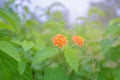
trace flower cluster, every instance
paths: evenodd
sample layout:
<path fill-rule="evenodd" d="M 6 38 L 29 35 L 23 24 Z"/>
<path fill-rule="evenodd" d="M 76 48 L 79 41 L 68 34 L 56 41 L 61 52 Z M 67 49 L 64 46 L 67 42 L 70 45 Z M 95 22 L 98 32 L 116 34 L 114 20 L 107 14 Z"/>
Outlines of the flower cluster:
<path fill-rule="evenodd" d="M 67 44 L 67 40 L 65 36 L 61 34 L 57 34 L 54 38 L 53 36 L 53 40 L 54 46 L 59 46 L 57 47 L 61 48 Z M 78 45 L 80 46 L 84 45 L 84 39 L 80 36 L 76 35 L 72 37 L 73 42 Z"/>
<path fill-rule="evenodd" d="M 57 47 L 61 48 L 67 44 L 67 40 L 66 37 L 65 37 L 61 34 L 57 34 L 59 35 L 56 35 L 53 39 L 54 46 L 59 46 Z"/>
<path fill-rule="evenodd" d="M 84 43 L 84 39 L 80 36 L 76 35 L 72 37 L 72 40 L 77 44 L 80 46 L 82 46 Z"/>

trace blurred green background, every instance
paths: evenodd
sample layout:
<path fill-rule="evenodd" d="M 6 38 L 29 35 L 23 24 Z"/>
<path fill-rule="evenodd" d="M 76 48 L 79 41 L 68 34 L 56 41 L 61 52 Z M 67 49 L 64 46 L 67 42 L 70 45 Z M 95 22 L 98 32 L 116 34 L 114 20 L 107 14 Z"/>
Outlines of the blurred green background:
<path fill-rule="evenodd" d="M 83 11 L 84 15 L 73 15 L 69 15 L 72 10 L 67 9 L 65 4 L 64 6 L 64 1 L 53 1 L 51 4 L 46 0 L 46 4 L 50 4 L 44 8 L 39 5 L 43 5 L 42 2 L 31 11 L 32 3 L 35 3 L 31 0 L 0 0 L 0 80 L 120 80 L 120 0 L 110 0 L 92 1 L 92 0 L 85 4 L 90 6 L 86 12 Z M 52 38 L 58 34 L 62 34 L 66 37 L 68 41 L 67 45 L 60 49 L 53 45 Z M 84 46 L 80 47 L 74 43 L 71 39 L 75 35 L 82 36 L 85 41 Z M 76 2 L 72 0 L 69 0 L 68 3 L 69 5 L 69 1 Z M 82 0 L 81 3 L 82 5 Z M 73 6 L 75 5 L 70 5 Z"/>

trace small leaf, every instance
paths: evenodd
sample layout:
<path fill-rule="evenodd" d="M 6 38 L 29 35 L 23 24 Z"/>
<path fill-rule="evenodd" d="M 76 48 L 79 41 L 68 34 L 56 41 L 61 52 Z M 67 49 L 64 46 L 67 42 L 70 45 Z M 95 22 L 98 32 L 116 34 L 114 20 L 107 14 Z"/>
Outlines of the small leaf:
<path fill-rule="evenodd" d="M 97 14 L 101 16 L 105 16 L 105 13 L 101 10 L 95 7 L 92 7 L 89 11 L 88 13 L 90 17 L 91 16 L 94 14 Z"/>
<path fill-rule="evenodd" d="M 98 72 L 98 75 L 96 74 L 97 77 L 95 79 L 95 75 L 91 75 L 91 79 L 89 80 L 96 80 L 94 79 L 99 80 L 108 80 L 106 75 L 107 73 L 103 71 L 99 71 L 101 72 Z M 106 74 L 105 75 L 105 73 L 106 73 Z"/>
<path fill-rule="evenodd" d="M 33 61 L 32 65 L 37 63 L 41 62 L 46 59 L 54 56 L 58 53 L 56 49 L 48 47 L 43 47 L 45 48 L 42 48 L 37 52 L 33 58 L 33 60 L 31 61 Z"/>
<path fill-rule="evenodd" d="M 20 61 L 20 58 L 18 54 L 18 51 L 13 45 L 6 41 L 0 41 L 0 50 L 4 52 L 8 55 L 10 56 L 17 61 Z"/>
<path fill-rule="evenodd" d="M 34 43 L 31 41 L 23 41 L 23 43 L 21 44 L 24 50 L 24 51 L 28 51 L 29 50 L 33 47 Z"/>
<path fill-rule="evenodd" d="M 109 22 L 109 26 L 116 25 L 118 23 L 120 23 L 120 18 L 115 18 L 117 19 L 114 19 Z"/>
<path fill-rule="evenodd" d="M 120 34 L 120 26 L 118 25 L 113 25 L 108 27 L 107 28 L 105 34 L 106 35 L 114 36 L 118 34 Z"/>
<path fill-rule="evenodd" d="M 112 47 L 106 52 L 106 56 L 108 59 L 116 61 L 120 59 L 120 46 L 115 46 L 117 47 Z"/>
<path fill-rule="evenodd" d="M 73 49 L 67 49 L 65 52 L 65 56 L 66 60 L 72 69 L 74 69 L 77 73 L 78 71 L 79 63 L 78 54 L 77 56 L 77 51 Z"/>
<path fill-rule="evenodd" d="M 7 29 L 13 31 L 15 31 L 13 27 L 10 25 L 6 23 L 1 20 L 0 21 L 0 29 Z"/>
<path fill-rule="evenodd" d="M 26 67 L 26 65 L 27 63 L 25 59 L 23 58 L 21 58 L 21 60 L 18 64 L 18 71 L 21 76 L 24 72 Z"/>
<path fill-rule="evenodd" d="M 26 5 L 24 8 L 24 9 L 26 13 L 29 13 L 29 9 Z"/>
<path fill-rule="evenodd" d="M 18 80 L 32 80 L 32 71 L 30 66 L 28 65 L 27 64 L 24 72 L 22 76 L 21 74 L 18 79 L 17 77 Z M 15 78 L 15 80 L 16 80 L 16 79 Z"/>
<path fill-rule="evenodd" d="M 0 16 L 14 27 L 14 28 L 16 31 L 20 23 L 20 18 L 19 20 L 18 16 L 15 16 L 17 15 L 11 12 L 0 8 Z"/>
<path fill-rule="evenodd" d="M 107 80 L 107 77 L 105 73 L 101 71 L 101 72 L 98 73 L 98 80 Z"/>
<path fill-rule="evenodd" d="M 66 73 L 65 75 L 65 70 L 63 68 L 59 67 L 53 67 L 55 68 L 50 68 L 46 69 L 44 78 L 46 79 L 44 80 L 67 80 Z"/>
<path fill-rule="evenodd" d="M 95 21 L 91 21 L 92 25 L 100 27 L 102 26 L 101 22 L 94 20 Z"/>
<path fill-rule="evenodd" d="M 115 78 L 114 80 L 119 80 L 120 78 L 120 68 L 116 69 L 114 74 Z"/>
<path fill-rule="evenodd" d="M 17 70 L 17 65 L 18 67 L 17 61 L 10 56 L 8 55 L 4 52 L 0 50 L 0 80 L 18 80 L 16 79 L 15 78 Z"/>
<path fill-rule="evenodd" d="M 112 40 L 104 39 L 106 40 L 102 40 L 101 43 L 101 48 L 104 54 L 105 53 L 111 48 L 111 46 L 113 41 Z"/>

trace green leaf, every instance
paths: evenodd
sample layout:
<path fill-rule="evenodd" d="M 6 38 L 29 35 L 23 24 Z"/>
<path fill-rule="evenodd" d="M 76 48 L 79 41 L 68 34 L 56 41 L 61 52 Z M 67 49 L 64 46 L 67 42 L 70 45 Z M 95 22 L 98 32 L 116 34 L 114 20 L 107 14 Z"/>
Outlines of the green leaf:
<path fill-rule="evenodd" d="M 105 72 L 101 71 L 99 72 L 98 73 L 98 77 L 96 72 L 94 75 L 91 75 L 91 79 L 89 80 L 96 80 L 94 79 L 99 80 L 109 80 L 106 75 L 107 73 L 105 75 Z M 96 75 L 95 76 L 95 74 L 96 74 Z"/>
<path fill-rule="evenodd" d="M 64 19 L 63 15 L 61 11 L 54 11 L 52 14 L 52 18 L 55 19 L 64 20 Z"/>
<path fill-rule="evenodd" d="M 26 6 L 23 7 L 26 13 L 29 13 L 29 8 Z"/>
<path fill-rule="evenodd" d="M 21 80 L 33 80 L 32 77 L 32 71 L 30 66 L 28 65 L 27 65 L 23 74 L 22 75 L 18 75 L 20 76 L 16 79 Z"/>
<path fill-rule="evenodd" d="M 114 80 L 119 80 L 120 78 L 120 68 L 116 69 L 114 74 L 115 78 Z"/>
<path fill-rule="evenodd" d="M 106 35 L 114 36 L 115 35 L 120 34 L 120 25 L 112 25 L 108 27 L 107 28 L 105 34 Z"/>
<path fill-rule="evenodd" d="M 0 80 L 17 80 L 15 79 L 14 79 L 17 72 L 17 61 L 15 60 L 11 57 L 5 53 L 1 51 L 0 52 Z"/>
<path fill-rule="evenodd" d="M 1 20 L 0 21 L 0 29 L 7 29 L 13 31 L 15 31 L 13 27 L 10 25 L 6 23 Z"/>
<path fill-rule="evenodd" d="M 11 12 L 0 8 L 0 16 L 14 27 L 14 28 L 17 32 L 18 30 L 17 31 L 19 24 L 20 26 L 20 19 L 15 15 L 17 14 L 11 13 Z"/>
<path fill-rule="evenodd" d="M 6 41 L 0 41 L 0 50 L 4 52 L 8 55 L 12 57 L 14 59 L 19 62 L 20 60 L 20 58 L 18 54 L 18 50 L 10 43 Z"/>
<path fill-rule="evenodd" d="M 31 41 L 25 41 L 27 40 L 23 41 L 23 43 L 21 44 L 24 50 L 24 51 L 28 51 L 29 50 L 33 47 L 34 43 Z"/>
<path fill-rule="evenodd" d="M 120 59 L 120 46 L 116 46 L 118 47 L 112 47 L 106 52 L 106 56 L 108 59 L 116 61 Z"/>
<path fill-rule="evenodd" d="M 107 80 L 107 77 L 105 73 L 101 71 L 101 72 L 98 73 L 98 80 Z"/>
<path fill-rule="evenodd" d="M 49 68 L 45 70 L 45 75 L 44 73 L 45 77 L 44 75 L 45 80 L 67 80 L 66 73 L 65 75 L 65 70 L 63 68 L 59 67 L 55 67 L 53 68 Z"/>
<path fill-rule="evenodd" d="M 109 26 L 116 25 L 118 23 L 120 23 L 120 18 L 115 18 L 117 19 L 114 19 L 109 22 Z"/>
<path fill-rule="evenodd" d="M 113 41 L 108 39 L 105 39 L 101 41 L 101 48 L 104 54 L 105 53 L 111 48 L 111 46 Z"/>
<path fill-rule="evenodd" d="M 92 16 L 93 14 L 97 14 L 101 16 L 105 16 L 105 13 L 101 10 L 95 7 L 94 7 L 90 8 L 90 9 L 88 13 L 89 16 Z"/>
<path fill-rule="evenodd" d="M 78 50 L 70 49 L 66 49 L 65 54 L 66 61 L 67 61 L 71 68 L 75 70 L 77 72 L 78 72 L 79 62 L 77 51 Z"/>
<path fill-rule="evenodd" d="M 25 58 L 21 58 L 21 60 L 18 64 L 18 71 L 21 76 L 24 72 L 26 67 L 27 62 L 26 62 Z"/>
<path fill-rule="evenodd" d="M 37 63 L 41 62 L 46 59 L 54 56 L 58 53 L 56 49 L 55 48 L 45 47 L 43 48 L 42 48 L 37 52 L 33 58 L 32 63 L 32 65 Z"/>
<path fill-rule="evenodd" d="M 101 27 L 102 25 L 103 24 L 99 21 L 93 20 L 95 21 L 91 21 L 92 25 L 95 26 Z"/>

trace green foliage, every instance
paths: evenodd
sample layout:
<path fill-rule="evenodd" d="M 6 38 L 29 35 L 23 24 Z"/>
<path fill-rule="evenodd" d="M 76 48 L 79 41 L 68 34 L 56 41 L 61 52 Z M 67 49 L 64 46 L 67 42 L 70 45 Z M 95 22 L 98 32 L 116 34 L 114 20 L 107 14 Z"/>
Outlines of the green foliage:
<path fill-rule="evenodd" d="M 106 74 L 102 71 L 98 73 L 98 80 L 106 80 L 107 78 Z"/>
<path fill-rule="evenodd" d="M 101 43 L 101 48 L 103 52 L 104 53 L 105 53 L 110 49 L 113 42 L 112 40 L 106 39 L 104 40 L 102 40 Z M 106 44 L 106 45 L 105 46 L 105 44 Z"/>
<path fill-rule="evenodd" d="M 1 20 L 0 21 L 0 29 L 9 29 L 7 30 L 15 31 L 14 28 Z"/>
<path fill-rule="evenodd" d="M 109 26 L 116 25 L 114 24 L 119 24 L 120 22 L 120 18 L 115 18 L 117 19 L 114 19 L 109 22 Z"/>
<path fill-rule="evenodd" d="M 21 44 L 24 50 L 25 51 L 26 51 L 30 50 L 33 46 L 33 42 L 31 41 L 23 41 L 23 43 Z"/>
<path fill-rule="evenodd" d="M 63 12 L 58 11 L 54 12 L 51 12 L 51 9 L 56 5 L 60 6 L 63 8 L 65 7 L 57 2 L 49 7 L 45 14 L 49 17 L 48 21 L 44 23 L 40 23 L 36 20 L 32 19 L 25 22 L 21 21 L 19 17 L 13 12 L 8 10 L 0 9 L 0 80 L 119 80 L 120 72 L 120 54 L 119 56 L 120 48 L 120 28 L 120 23 L 119 25 L 120 20 L 119 18 L 111 20 L 109 23 L 107 28 L 101 27 L 103 26 L 101 22 L 93 20 L 89 20 L 88 18 L 85 18 L 81 17 L 76 20 L 80 20 L 84 23 L 72 25 L 73 27 L 66 28 L 67 21 L 65 19 L 62 13 Z M 63 48 L 59 48 L 53 45 L 53 43 L 52 38 L 57 34 L 63 34 L 67 39 L 67 45 L 62 47 Z M 78 35 L 82 37 L 83 37 L 85 43 L 81 47 L 75 44 L 71 39 L 73 35 Z M 93 14 L 104 16 L 104 12 L 96 8 L 91 8 L 88 14 L 90 18 Z M 26 12 L 29 13 L 29 12 L 26 6 Z"/>
<path fill-rule="evenodd" d="M 55 48 L 45 47 L 43 48 L 42 48 L 37 52 L 33 58 L 32 62 L 32 66 L 33 65 L 37 63 L 41 62 L 46 59 L 54 56 L 58 53 L 56 49 Z"/>
<path fill-rule="evenodd" d="M 19 19 L 15 14 L 10 12 L 6 10 L 0 9 L 0 16 L 4 19 L 2 20 L 6 20 L 9 24 L 13 26 L 15 30 L 17 30 L 19 23 Z"/>
<path fill-rule="evenodd" d="M 6 54 L 4 52 L 0 51 L 0 80 L 16 80 L 15 76 L 16 78 L 17 68 L 17 64 L 16 60 L 15 60 Z"/>
<path fill-rule="evenodd" d="M 116 36 L 114 35 L 119 35 L 120 33 L 120 28 L 119 30 L 120 26 L 120 23 L 119 25 L 120 21 L 120 18 L 115 18 L 117 19 L 114 19 L 109 22 L 109 26 L 106 31 L 105 35 Z"/>
<path fill-rule="evenodd" d="M 15 59 L 15 60 L 19 62 L 20 60 L 18 53 L 18 51 L 13 45 L 6 41 L 0 41 L 0 50 L 4 52 L 8 55 Z"/>
<path fill-rule="evenodd" d="M 105 13 L 101 10 L 95 7 L 93 7 L 89 10 L 89 14 L 88 12 L 89 16 L 92 16 L 94 14 L 102 16 L 105 16 Z"/>
<path fill-rule="evenodd" d="M 45 75 L 44 73 L 45 77 L 44 75 L 45 80 L 67 80 L 66 73 L 65 75 L 65 70 L 63 68 L 59 67 L 55 67 L 53 68 L 49 68 L 45 70 Z"/>
<path fill-rule="evenodd" d="M 107 58 L 111 60 L 118 61 L 120 57 L 119 54 L 120 50 L 120 46 L 115 46 L 117 47 L 112 47 L 111 49 L 107 51 L 106 56 Z"/>
<path fill-rule="evenodd" d="M 72 69 L 74 69 L 77 73 L 78 71 L 79 65 L 79 61 L 77 51 L 73 49 L 67 49 L 65 52 L 65 56 L 66 60 Z"/>
<path fill-rule="evenodd" d="M 21 76 L 19 76 L 18 80 L 32 80 L 32 74 L 31 67 L 28 65 L 27 65 L 24 72 Z M 16 80 L 17 80 L 17 79 L 16 78 Z"/>
<path fill-rule="evenodd" d="M 0 80 L 32 80 L 32 73 L 30 67 L 26 67 L 25 71 L 24 71 L 23 75 L 19 75 L 18 70 L 17 72 L 17 68 L 18 64 L 17 61 L 13 59 L 13 58 L 1 51 L 0 52 Z"/>
<path fill-rule="evenodd" d="M 24 72 L 26 68 L 27 63 L 26 59 L 22 58 L 21 59 L 21 60 L 18 64 L 18 71 L 21 76 Z"/>
<path fill-rule="evenodd" d="M 115 70 L 114 76 L 116 76 L 114 80 L 119 80 L 120 78 L 120 68 L 119 68 Z"/>
<path fill-rule="evenodd" d="M 120 26 L 118 25 L 112 25 L 111 27 L 110 25 L 105 34 L 108 35 L 114 36 L 120 34 L 120 28 L 119 30 Z"/>

